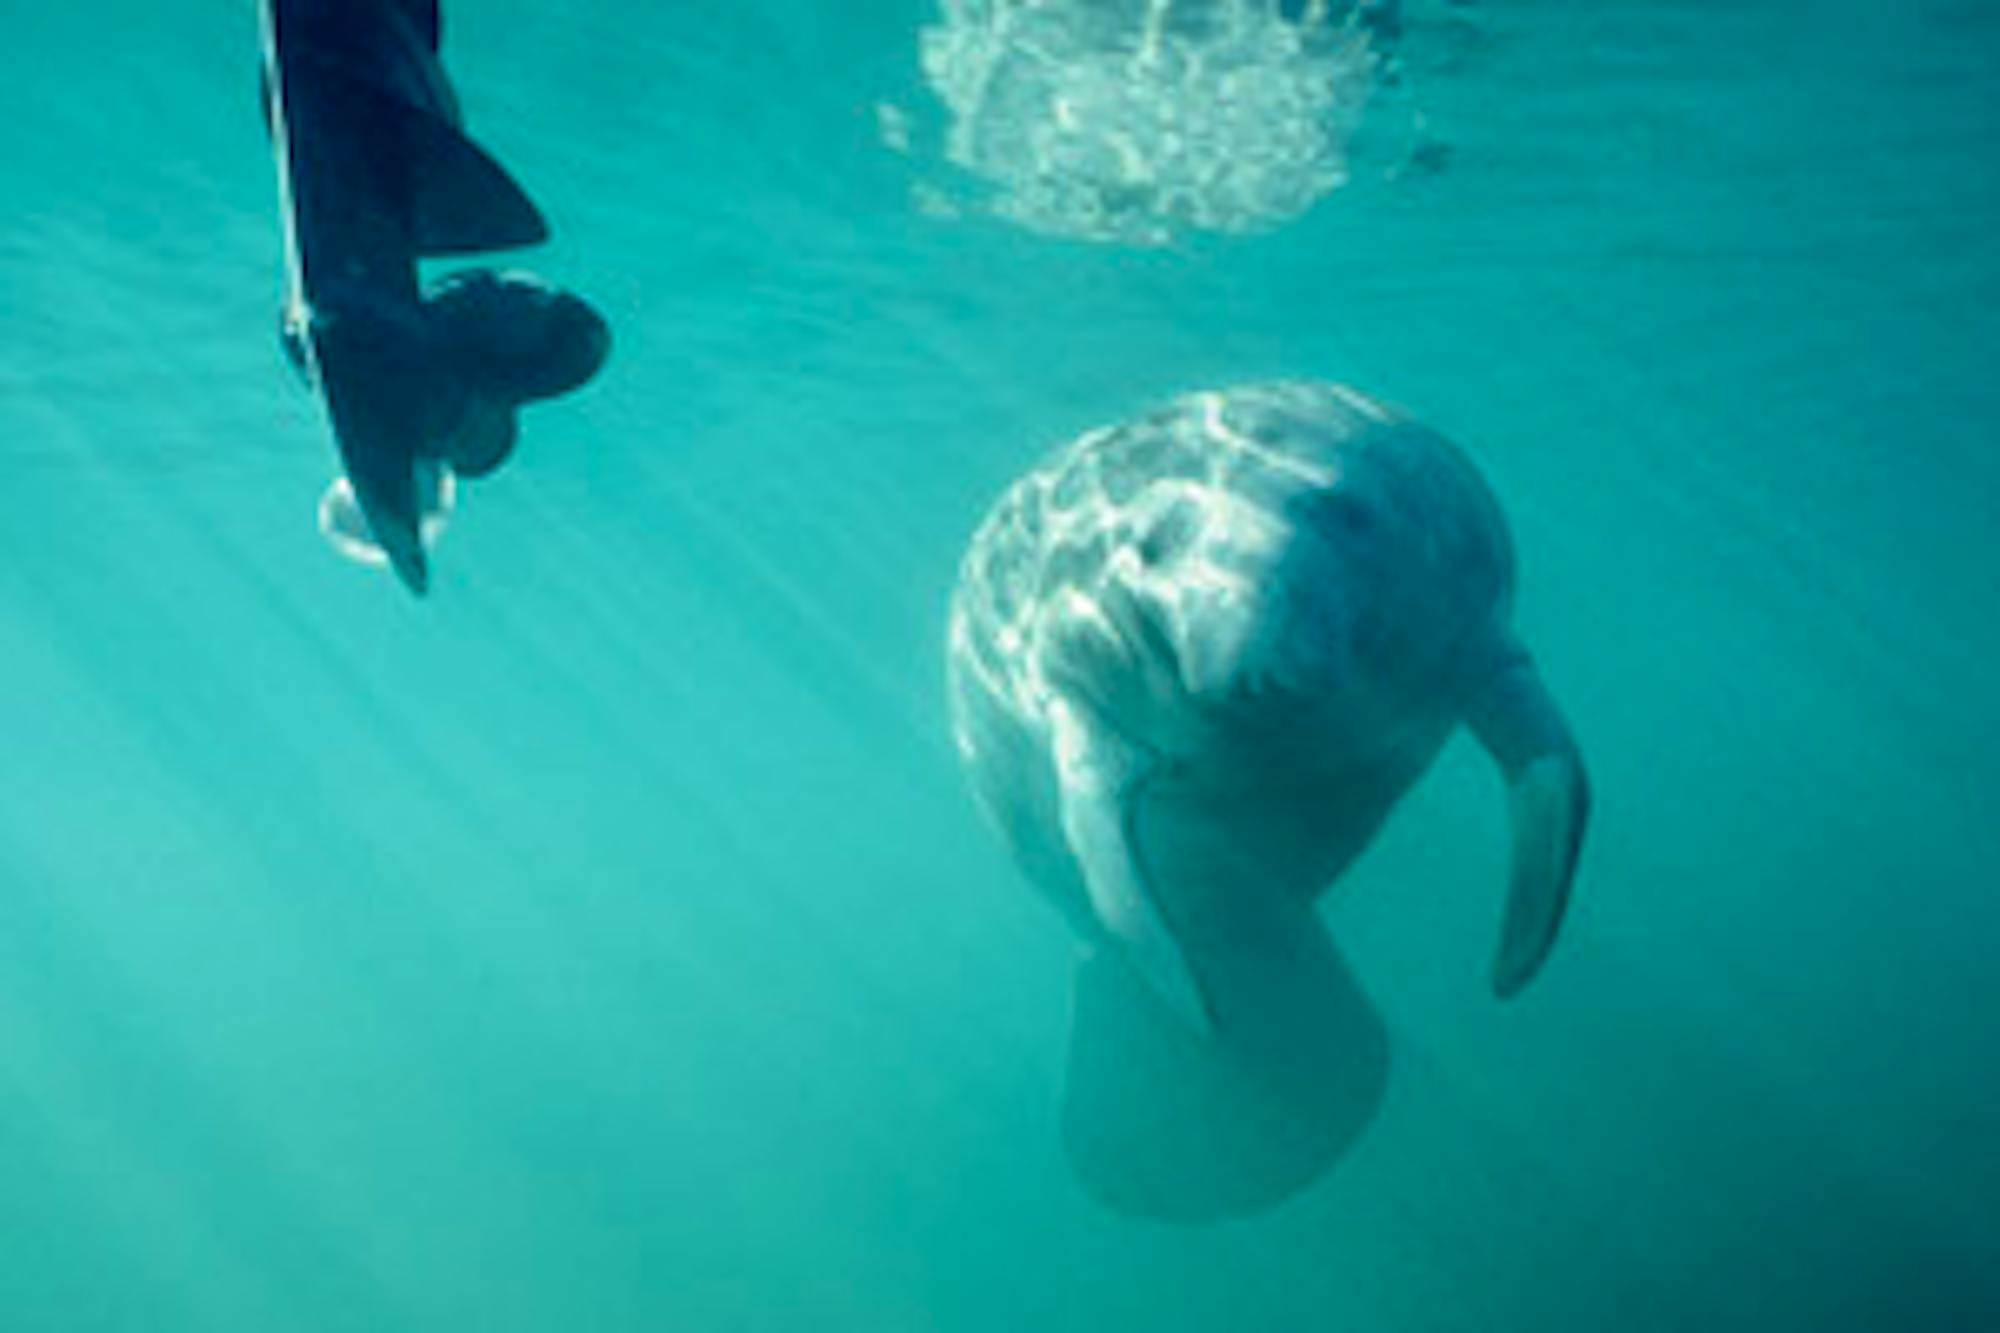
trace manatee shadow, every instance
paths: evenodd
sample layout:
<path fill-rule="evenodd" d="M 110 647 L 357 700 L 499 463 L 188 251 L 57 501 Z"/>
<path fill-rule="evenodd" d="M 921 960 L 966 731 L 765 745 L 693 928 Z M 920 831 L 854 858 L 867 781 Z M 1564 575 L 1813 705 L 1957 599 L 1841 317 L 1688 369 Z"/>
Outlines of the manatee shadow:
<path fill-rule="evenodd" d="M 1080 959 L 1073 977 L 1071 1029 L 1060 1131 L 1068 1158 L 1080 1185 L 1101 1204 L 1121 1214 L 1177 1223 L 1199 1223 L 1255 1214 L 1275 1206 L 1317 1181 L 1352 1148 L 1374 1116 L 1386 1088 L 1390 1052 L 1385 1025 L 1317 920 L 1276 950 L 1266 947 L 1205 955 L 1202 971 L 1214 983 L 1221 1032 L 1214 1041 L 1201 1039 L 1161 1005 L 1146 984 L 1114 949 L 1091 950 Z"/>

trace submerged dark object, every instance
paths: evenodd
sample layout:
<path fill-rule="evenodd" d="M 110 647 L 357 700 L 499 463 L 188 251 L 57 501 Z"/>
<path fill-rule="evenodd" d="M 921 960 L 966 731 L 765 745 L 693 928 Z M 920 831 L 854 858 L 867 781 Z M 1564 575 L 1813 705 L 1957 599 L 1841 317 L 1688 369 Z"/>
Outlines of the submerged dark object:
<path fill-rule="evenodd" d="M 261 0 L 265 104 L 278 170 L 288 284 L 283 325 L 287 349 L 325 402 L 345 475 L 322 504 L 322 523 L 343 550 L 380 554 L 414 592 L 427 588 L 426 532 L 449 502 L 452 476 L 482 477 L 512 452 L 518 405 L 573 389 L 594 375 L 609 349 L 609 326 L 587 303 L 524 274 L 474 270 L 453 275 L 427 291 L 419 285 L 419 260 L 532 245 L 548 238 L 540 210 L 504 168 L 465 134 L 458 103 L 438 57 L 439 13 L 435 0 Z"/>

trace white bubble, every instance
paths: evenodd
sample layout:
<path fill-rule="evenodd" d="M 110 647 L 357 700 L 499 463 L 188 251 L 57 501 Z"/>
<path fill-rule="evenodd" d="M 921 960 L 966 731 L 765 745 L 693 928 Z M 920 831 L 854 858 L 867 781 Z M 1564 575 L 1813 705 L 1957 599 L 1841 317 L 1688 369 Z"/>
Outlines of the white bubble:
<path fill-rule="evenodd" d="M 995 187 L 991 209 L 1031 229 L 1081 238 L 1158 246 L 1185 231 L 1254 232 L 1288 222 L 1347 179 L 1346 148 L 1375 82 L 1377 58 L 1358 6 L 1312 4 L 1295 19 L 1258 0 L 942 0 L 942 18 L 920 34 L 921 69 L 950 114 L 945 155 Z"/>
<path fill-rule="evenodd" d="M 387 567 L 389 557 L 375 536 L 348 478 L 341 474 L 329 484 L 318 503 L 318 529 L 338 555 L 370 567 Z M 431 550 L 443 534 L 456 502 L 456 479 L 448 465 L 432 460 L 419 460 L 414 471 L 420 510 L 419 537 L 426 551 Z"/>

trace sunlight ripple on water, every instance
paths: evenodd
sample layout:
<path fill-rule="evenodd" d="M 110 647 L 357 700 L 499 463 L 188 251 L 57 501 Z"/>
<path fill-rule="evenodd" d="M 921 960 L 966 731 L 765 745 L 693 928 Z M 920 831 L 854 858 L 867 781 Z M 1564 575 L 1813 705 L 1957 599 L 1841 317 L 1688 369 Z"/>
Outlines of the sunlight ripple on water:
<path fill-rule="evenodd" d="M 1255 0 L 944 0 L 942 19 L 920 35 L 923 75 L 949 111 L 945 156 L 992 186 L 992 211 L 1036 231 L 1093 240 L 1160 246 L 1184 231 L 1256 232 L 1295 218 L 1347 180 L 1346 147 L 1375 82 L 1377 57 L 1362 9 L 1316 2 L 1290 16 Z"/>

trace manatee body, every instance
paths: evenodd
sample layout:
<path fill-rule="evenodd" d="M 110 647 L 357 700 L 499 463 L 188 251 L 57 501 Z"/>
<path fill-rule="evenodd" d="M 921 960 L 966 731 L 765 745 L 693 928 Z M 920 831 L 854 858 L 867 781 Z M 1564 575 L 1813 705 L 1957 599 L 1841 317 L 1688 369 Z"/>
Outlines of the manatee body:
<path fill-rule="evenodd" d="M 1314 901 L 1356 857 L 1461 723 L 1497 761 L 1510 798 L 1514 857 L 1491 983 L 1502 997 L 1517 993 L 1543 966 L 1563 917 L 1589 805 L 1587 782 L 1571 732 L 1509 624 L 1515 562 L 1502 510 L 1466 455 L 1437 433 L 1339 384 L 1282 381 L 1186 395 L 1130 422 L 1084 435 L 1013 486 L 980 526 L 965 557 L 949 620 L 948 685 L 955 737 L 976 793 L 1026 870 L 1090 950 L 1120 954 L 1186 1030 L 1207 1041 L 1253 1041 L 1270 1014 L 1255 998 L 1280 960 L 1316 957 Z"/>

